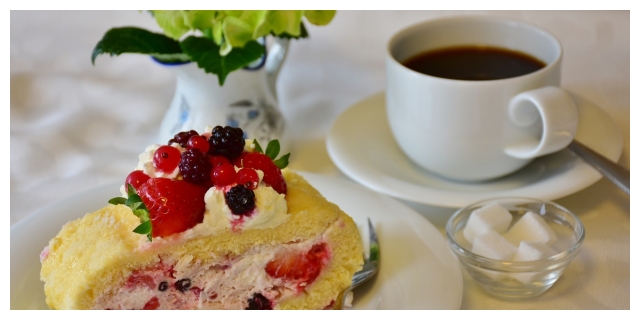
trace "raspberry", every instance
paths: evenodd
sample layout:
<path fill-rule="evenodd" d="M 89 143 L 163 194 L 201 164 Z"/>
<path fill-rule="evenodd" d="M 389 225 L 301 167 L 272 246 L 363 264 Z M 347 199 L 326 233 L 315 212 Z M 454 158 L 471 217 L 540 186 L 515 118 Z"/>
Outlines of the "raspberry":
<path fill-rule="evenodd" d="M 191 131 L 187 131 L 181 132 L 177 134 L 173 138 L 169 140 L 168 145 L 170 145 L 174 142 L 178 143 L 181 147 L 186 148 L 187 146 L 188 140 L 193 136 L 199 134 L 194 130 L 189 130 Z"/>
<path fill-rule="evenodd" d="M 217 126 L 213 128 L 211 137 L 208 139 L 211 145 L 209 151 L 210 155 L 222 155 L 229 159 L 233 159 L 240 155 L 243 150 L 245 145 L 244 134 L 242 130 L 243 129 L 226 126 L 225 127 Z"/>
<path fill-rule="evenodd" d="M 180 173 L 182 174 L 185 181 L 196 184 L 200 184 L 209 181 L 210 173 L 212 166 L 207 155 L 198 149 L 189 149 L 183 153 L 179 165 Z"/>
<path fill-rule="evenodd" d="M 269 300 L 260 293 L 256 293 L 249 299 L 248 300 L 248 305 L 246 309 L 244 310 L 272 310 L 271 303 Z"/>
<path fill-rule="evenodd" d="M 231 210 L 233 214 L 242 215 L 247 213 L 255 208 L 255 195 L 252 190 L 247 188 L 243 185 L 236 185 L 229 190 L 225 195 L 225 200 L 227 204 Z"/>

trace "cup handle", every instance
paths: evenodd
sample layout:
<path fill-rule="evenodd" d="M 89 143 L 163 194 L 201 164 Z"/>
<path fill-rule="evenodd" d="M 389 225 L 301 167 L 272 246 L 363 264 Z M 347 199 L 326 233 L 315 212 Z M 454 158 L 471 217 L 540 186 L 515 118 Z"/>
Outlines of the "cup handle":
<path fill-rule="evenodd" d="M 508 109 L 509 119 L 519 127 L 530 129 L 535 126 L 540 126 L 539 119 L 542 123 L 542 129 L 541 133 L 511 144 L 503 150 L 509 156 L 520 159 L 530 159 L 558 151 L 566 147 L 573 139 L 576 133 L 578 124 L 578 113 L 576 105 L 569 93 L 557 87 L 549 86 L 523 92 L 511 99 Z"/>

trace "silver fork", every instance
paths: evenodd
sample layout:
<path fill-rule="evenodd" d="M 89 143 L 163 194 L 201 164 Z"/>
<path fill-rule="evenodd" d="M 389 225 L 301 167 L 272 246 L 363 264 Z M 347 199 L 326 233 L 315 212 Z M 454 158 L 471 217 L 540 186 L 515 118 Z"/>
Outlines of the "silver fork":
<path fill-rule="evenodd" d="M 334 304 L 334 309 L 339 310 L 344 309 L 345 300 L 349 292 L 363 283 L 371 279 L 379 270 L 380 251 L 377 234 L 369 218 L 368 218 L 369 244 L 369 257 L 365 258 L 362 270 L 355 273 L 352 279 L 352 283 L 350 287 L 340 292 Z"/>

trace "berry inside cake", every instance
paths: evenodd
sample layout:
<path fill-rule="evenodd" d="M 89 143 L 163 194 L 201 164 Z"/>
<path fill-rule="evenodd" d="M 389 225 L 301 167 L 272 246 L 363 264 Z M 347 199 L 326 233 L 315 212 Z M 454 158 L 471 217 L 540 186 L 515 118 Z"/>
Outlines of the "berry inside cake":
<path fill-rule="evenodd" d="M 193 130 L 179 133 L 165 145 L 151 145 L 140 155 L 138 165 L 126 178 L 121 189 L 122 197 L 112 198 L 106 207 L 66 224 L 41 254 L 41 273 L 48 305 L 55 309 L 323 309 L 330 308 L 338 294 L 349 286 L 354 273 L 362 267 L 362 243 L 355 222 L 337 206 L 329 202 L 300 176 L 286 168 L 289 154 L 279 157 L 278 141 L 271 141 L 264 151 L 255 141 L 244 140 L 241 129 L 217 126 L 206 130 L 202 135 Z"/>

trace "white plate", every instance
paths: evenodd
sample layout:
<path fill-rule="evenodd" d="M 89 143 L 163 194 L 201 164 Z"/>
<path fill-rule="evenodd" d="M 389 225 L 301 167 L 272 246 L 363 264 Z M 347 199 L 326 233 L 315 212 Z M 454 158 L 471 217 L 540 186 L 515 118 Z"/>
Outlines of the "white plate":
<path fill-rule="evenodd" d="M 488 198 L 510 196 L 524 196 L 548 200 L 558 199 L 584 189 L 601 178 L 601 174 L 569 150 L 565 150 L 536 159 L 527 166 L 513 174 L 486 182 L 474 183 L 464 183 L 446 179 L 429 172 L 415 165 L 398 147 L 391 133 L 386 116 L 384 91 L 365 99 L 350 107 L 337 118 L 330 129 L 327 139 L 328 152 L 335 165 L 350 178 L 376 191 L 401 199 L 436 206 L 458 208 Z M 576 139 L 609 159 L 617 161 L 622 153 L 623 140 L 621 131 L 610 117 L 593 103 L 574 94 L 579 113 L 579 124 Z"/>
<path fill-rule="evenodd" d="M 371 218 L 379 237 L 381 254 L 381 268 L 376 278 L 355 290 L 354 309 L 459 309 L 461 304 L 463 283 L 461 270 L 457 259 L 449 250 L 448 245 L 440 232 L 422 216 L 398 201 L 386 196 L 377 194 L 352 182 L 308 173 L 300 173 L 329 200 L 335 203 L 354 218 L 363 235 L 367 235 L 366 222 L 367 217 Z M 105 206 L 110 198 L 119 195 L 119 182 L 91 190 L 67 200 L 52 204 L 28 216 L 11 227 L 11 309 L 47 309 L 43 289 L 43 284 L 39 279 L 40 264 L 39 253 L 59 231 L 63 224 Z"/>

